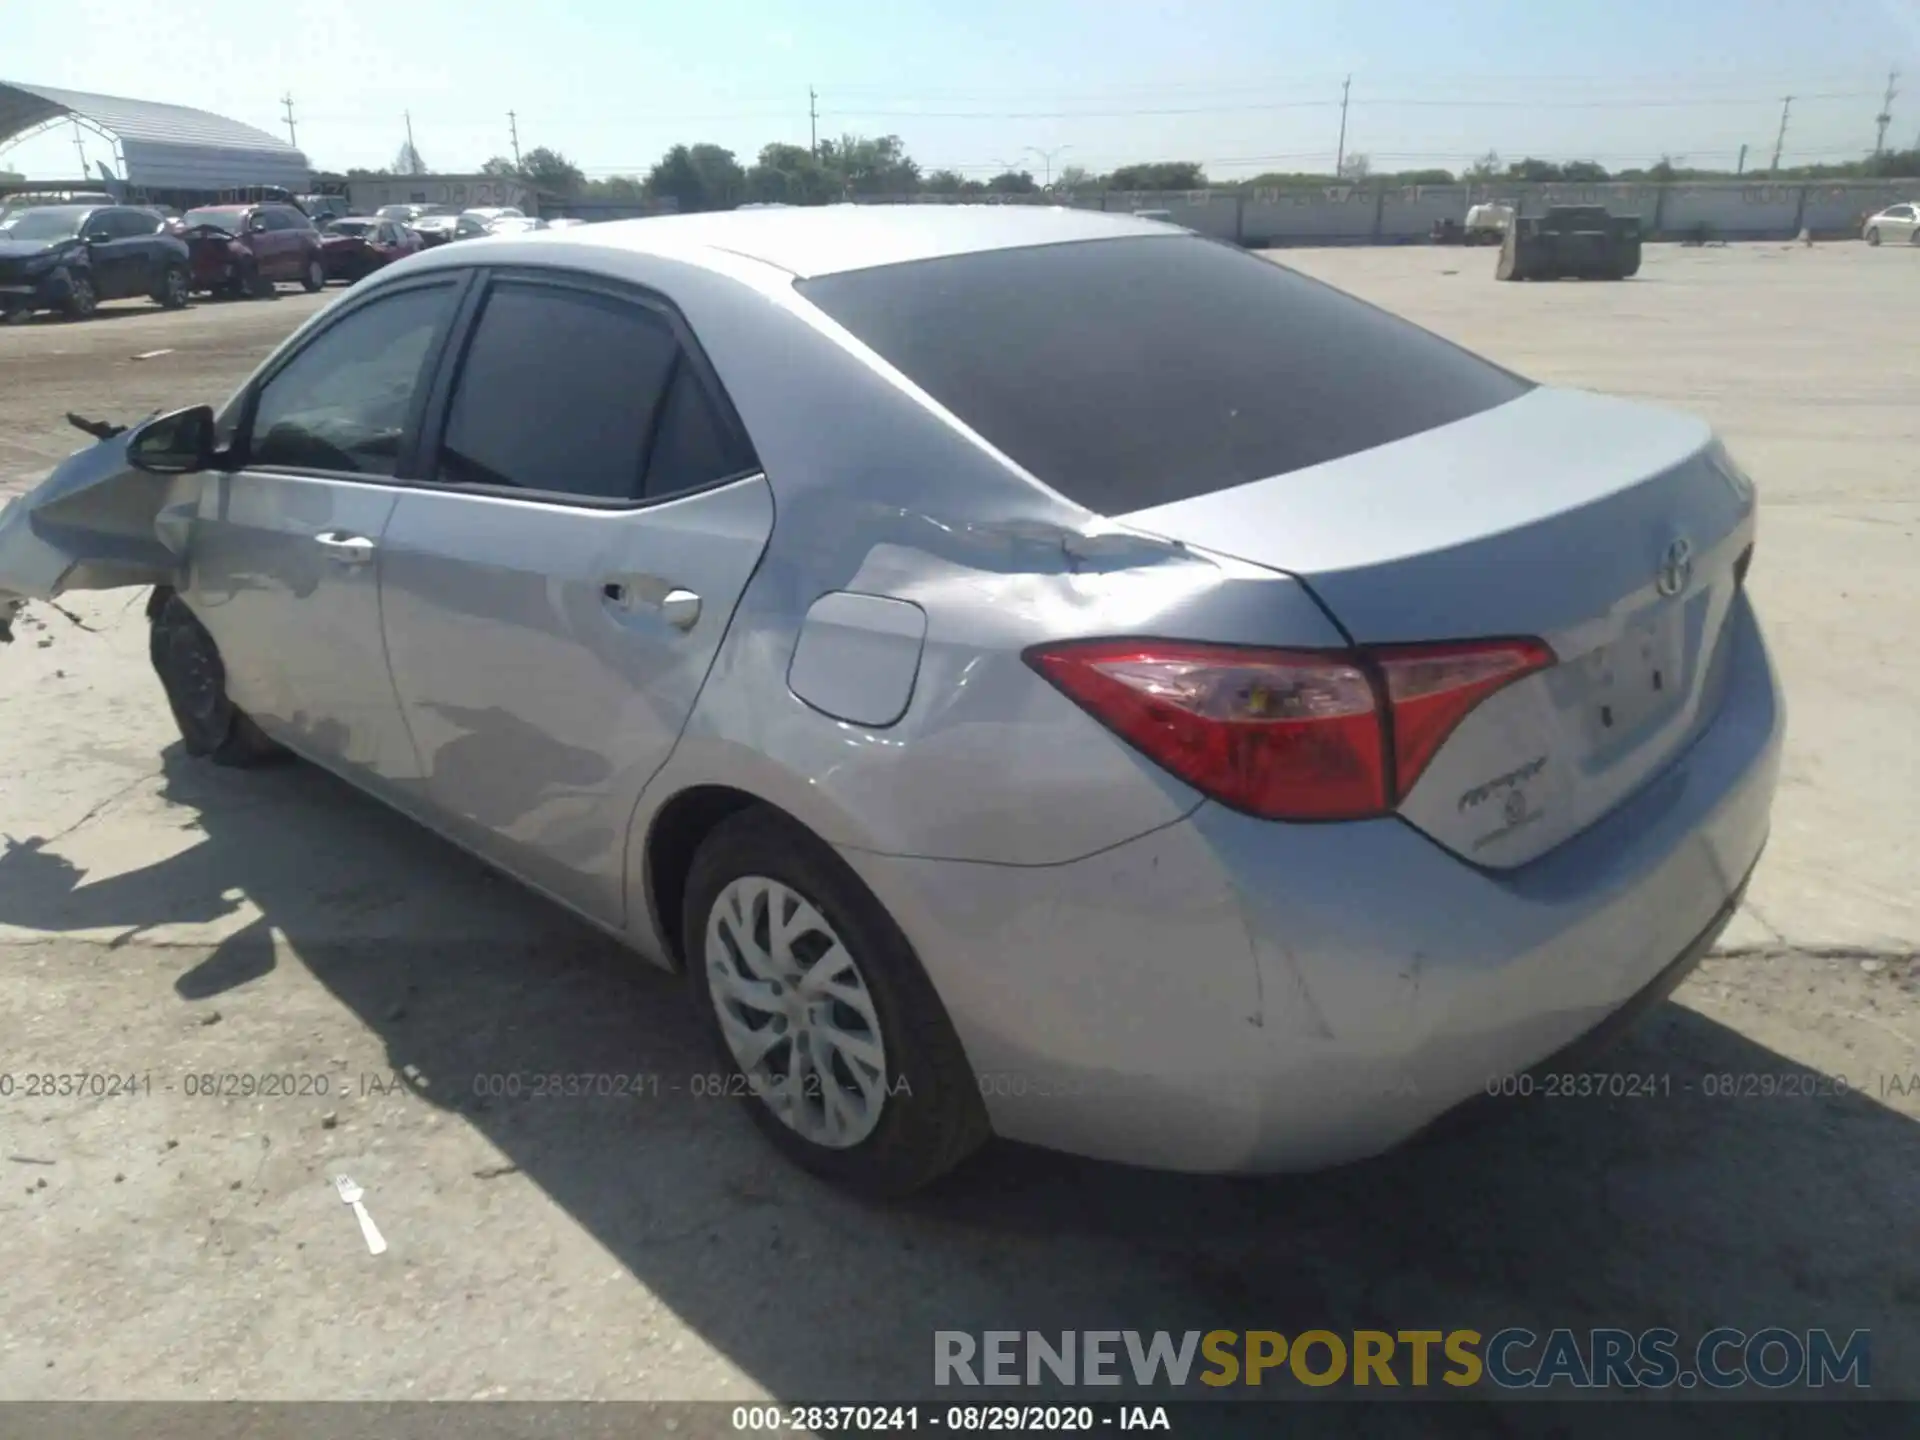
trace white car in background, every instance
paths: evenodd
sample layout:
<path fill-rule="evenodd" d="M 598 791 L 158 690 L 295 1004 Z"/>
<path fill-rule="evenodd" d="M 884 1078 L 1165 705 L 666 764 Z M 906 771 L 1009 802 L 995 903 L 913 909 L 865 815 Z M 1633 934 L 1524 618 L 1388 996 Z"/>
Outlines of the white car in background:
<path fill-rule="evenodd" d="M 490 227 L 493 222 L 505 218 L 525 218 L 523 211 L 517 207 L 470 207 L 460 213 L 479 220 Z"/>
<path fill-rule="evenodd" d="M 1910 202 L 1892 205 L 1867 219 L 1863 231 L 1863 237 L 1869 245 L 1878 246 L 1882 241 L 1920 245 L 1920 204 Z"/>
<path fill-rule="evenodd" d="M 543 219 L 521 215 L 511 215 L 498 217 L 487 224 L 488 233 L 496 235 L 505 235 L 531 233 L 549 228 L 549 222 Z"/>

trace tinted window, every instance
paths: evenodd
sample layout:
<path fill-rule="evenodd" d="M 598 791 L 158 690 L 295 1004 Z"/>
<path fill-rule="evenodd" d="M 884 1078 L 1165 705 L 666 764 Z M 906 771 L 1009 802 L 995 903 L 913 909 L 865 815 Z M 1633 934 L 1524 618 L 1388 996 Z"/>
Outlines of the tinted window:
<path fill-rule="evenodd" d="M 449 482 L 519 487 L 603 499 L 630 499 L 638 496 L 647 436 L 678 347 L 669 325 L 652 311 L 607 296 L 550 286 L 502 283 L 491 291 L 462 365 L 439 458 L 439 479 Z"/>
<path fill-rule="evenodd" d="M 703 485 L 754 469 L 756 461 L 737 430 L 724 421 L 702 385 L 693 366 L 683 358 L 677 366 L 650 450 L 644 494 L 651 499 Z"/>
<path fill-rule="evenodd" d="M 1494 407 L 1525 393 L 1530 384 L 1402 320 L 1276 264 L 1197 237 L 1147 237 L 976 253 L 797 281 L 799 290 L 993 444 L 1048 485 L 1095 512 L 1118 515 L 1280 474 L 1378 446 Z"/>
<path fill-rule="evenodd" d="M 261 393 L 253 421 L 249 463 L 378 475 L 393 475 L 412 404 L 439 329 L 451 311 L 452 286 L 442 285 L 388 296 L 352 311 L 320 334 L 269 380 Z"/>

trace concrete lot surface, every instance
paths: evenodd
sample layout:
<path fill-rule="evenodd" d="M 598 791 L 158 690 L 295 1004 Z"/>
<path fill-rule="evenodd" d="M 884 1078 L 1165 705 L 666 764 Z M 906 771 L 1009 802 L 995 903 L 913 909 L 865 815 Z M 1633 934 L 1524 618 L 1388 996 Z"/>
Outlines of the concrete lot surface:
<path fill-rule="evenodd" d="M 937 1194 L 888 1211 L 852 1203 L 783 1166 L 731 1103 L 699 1095 L 708 1064 L 674 982 L 313 768 L 226 772 L 183 757 L 146 659 L 140 592 L 72 598 L 82 628 L 43 606 L 0 662 L 0 1071 L 16 1077 L 0 1111 L 0 1389 L 7 1398 L 925 1398 L 936 1329 L 1478 1328 L 1869 1328 L 1875 1393 L 1920 1397 L 1920 932 L 1916 625 L 1920 625 L 1920 252 L 1834 247 L 1653 248 L 1632 283 L 1497 285 L 1489 252 L 1422 248 L 1285 252 L 1280 258 L 1546 381 L 1610 390 L 1698 410 L 1720 426 L 1765 497 L 1752 583 L 1788 687 L 1791 741 L 1770 853 L 1721 952 L 1605 1066 L 1660 1079 L 1654 1098 L 1533 1100 L 1490 1125 L 1327 1176 L 1250 1182 L 1135 1173 L 1000 1145 Z M 179 316 L 116 305 L 99 322 L 0 329 L 0 482 L 28 483 L 79 442 L 62 411 L 117 418 L 228 394 L 251 365 L 321 300 L 288 294 L 272 304 L 201 305 Z M 503 1079 L 559 1072 L 654 1076 L 637 1099 L 505 1098 Z M 134 1095 L 27 1098 L 22 1077 L 38 1072 L 134 1076 Z M 341 1170 L 356 1178 L 391 1249 L 373 1257 L 329 1182 Z M 1493 1417 L 1473 1404 L 1394 1427 L 1410 1434 L 1484 1434 Z M 228 1075 L 288 1077 L 294 1095 L 194 1094 Z M 1393 1433 L 1383 1419 L 1336 1407 L 1353 1434 Z"/>

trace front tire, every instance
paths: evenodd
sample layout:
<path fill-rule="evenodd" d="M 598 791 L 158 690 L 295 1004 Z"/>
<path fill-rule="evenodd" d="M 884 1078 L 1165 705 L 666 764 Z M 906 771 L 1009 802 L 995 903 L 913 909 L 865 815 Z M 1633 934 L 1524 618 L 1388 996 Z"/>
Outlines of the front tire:
<path fill-rule="evenodd" d="M 1881 237 L 1880 232 L 1877 227 L 1870 227 L 1866 232 L 1865 238 L 1869 246 L 1878 246 L 1881 242 Z"/>
<path fill-rule="evenodd" d="M 168 265 L 158 286 L 151 297 L 162 308 L 176 310 L 185 308 L 189 301 L 191 278 L 186 268 L 179 265 Z"/>
<path fill-rule="evenodd" d="M 224 666 L 214 640 L 179 595 L 157 590 L 150 606 L 150 659 L 162 685 L 186 751 L 192 756 L 228 766 L 252 767 L 283 757 L 287 753 L 267 737 L 250 717 L 233 704 L 226 691 Z"/>
<path fill-rule="evenodd" d="M 70 278 L 68 295 L 62 306 L 63 312 L 69 320 L 82 320 L 90 318 L 97 313 L 99 301 L 91 276 L 84 273 L 75 273 Z"/>
<path fill-rule="evenodd" d="M 894 1198 L 921 1189 L 955 1168 L 985 1141 L 990 1133 L 977 1082 L 951 1021 L 904 935 L 858 877 L 831 849 L 787 818 L 757 806 L 728 818 L 700 845 L 687 880 L 683 942 L 689 986 L 729 1079 L 723 1093 L 740 1096 L 764 1134 L 797 1165 L 833 1183 L 875 1198 Z"/>
<path fill-rule="evenodd" d="M 326 282 L 326 272 L 320 258 L 314 257 L 309 259 L 301 282 L 304 290 L 308 293 L 316 293 L 323 289 Z"/>

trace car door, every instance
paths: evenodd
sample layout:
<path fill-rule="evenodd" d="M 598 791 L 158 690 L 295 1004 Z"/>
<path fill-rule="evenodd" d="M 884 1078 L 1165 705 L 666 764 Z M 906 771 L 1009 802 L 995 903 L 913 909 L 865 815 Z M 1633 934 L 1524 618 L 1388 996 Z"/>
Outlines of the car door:
<path fill-rule="evenodd" d="M 1920 223 L 1916 218 L 1917 214 L 1915 205 L 1895 205 L 1890 212 L 1895 221 L 1887 238 L 1899 241 L 1911 241 Z"/>
<path fill-rule="evenodd" d="M 143 249 L 132 223 L 130 210 L 103 209 L 93 213 L 84 225 L 96 295 L 102 301 L 126 298 L 141 292 Z"/>
<path fill-rule="evenodd" d="M 388 672 L 379 618 L 380 541 L 399 492 L 393 479 L 410 463 L 427 390 L 455 316 L 464 276 L 442 275 L 342 303 L 325 324 L 276 365 L 242 402 L 234 440 L 239 470 L 208 477 L 190 524 L 188 601 L 219 645 L 232 698 L 271 734 L 316 760 L 373 787 L 412 793 L 420 773 Z"/>
<path fill-rule="evenodd" d="M 444 377 L 435 404 L 439 436 L 423 466 L 431 481 L 405 490 L 382 540 L 382 609 L 395 683 L 423 766 L 428 802 L 448 830 L 494 861 L 605 924 L 624 920 L 626 836 L 642 788 L 670 755 L 773 526 L 772 497 L 725 395 L 678 318 L 654 298 L 545 270 L 536 275 L 500 274 L 487 283 L 458 370 Z"/>

